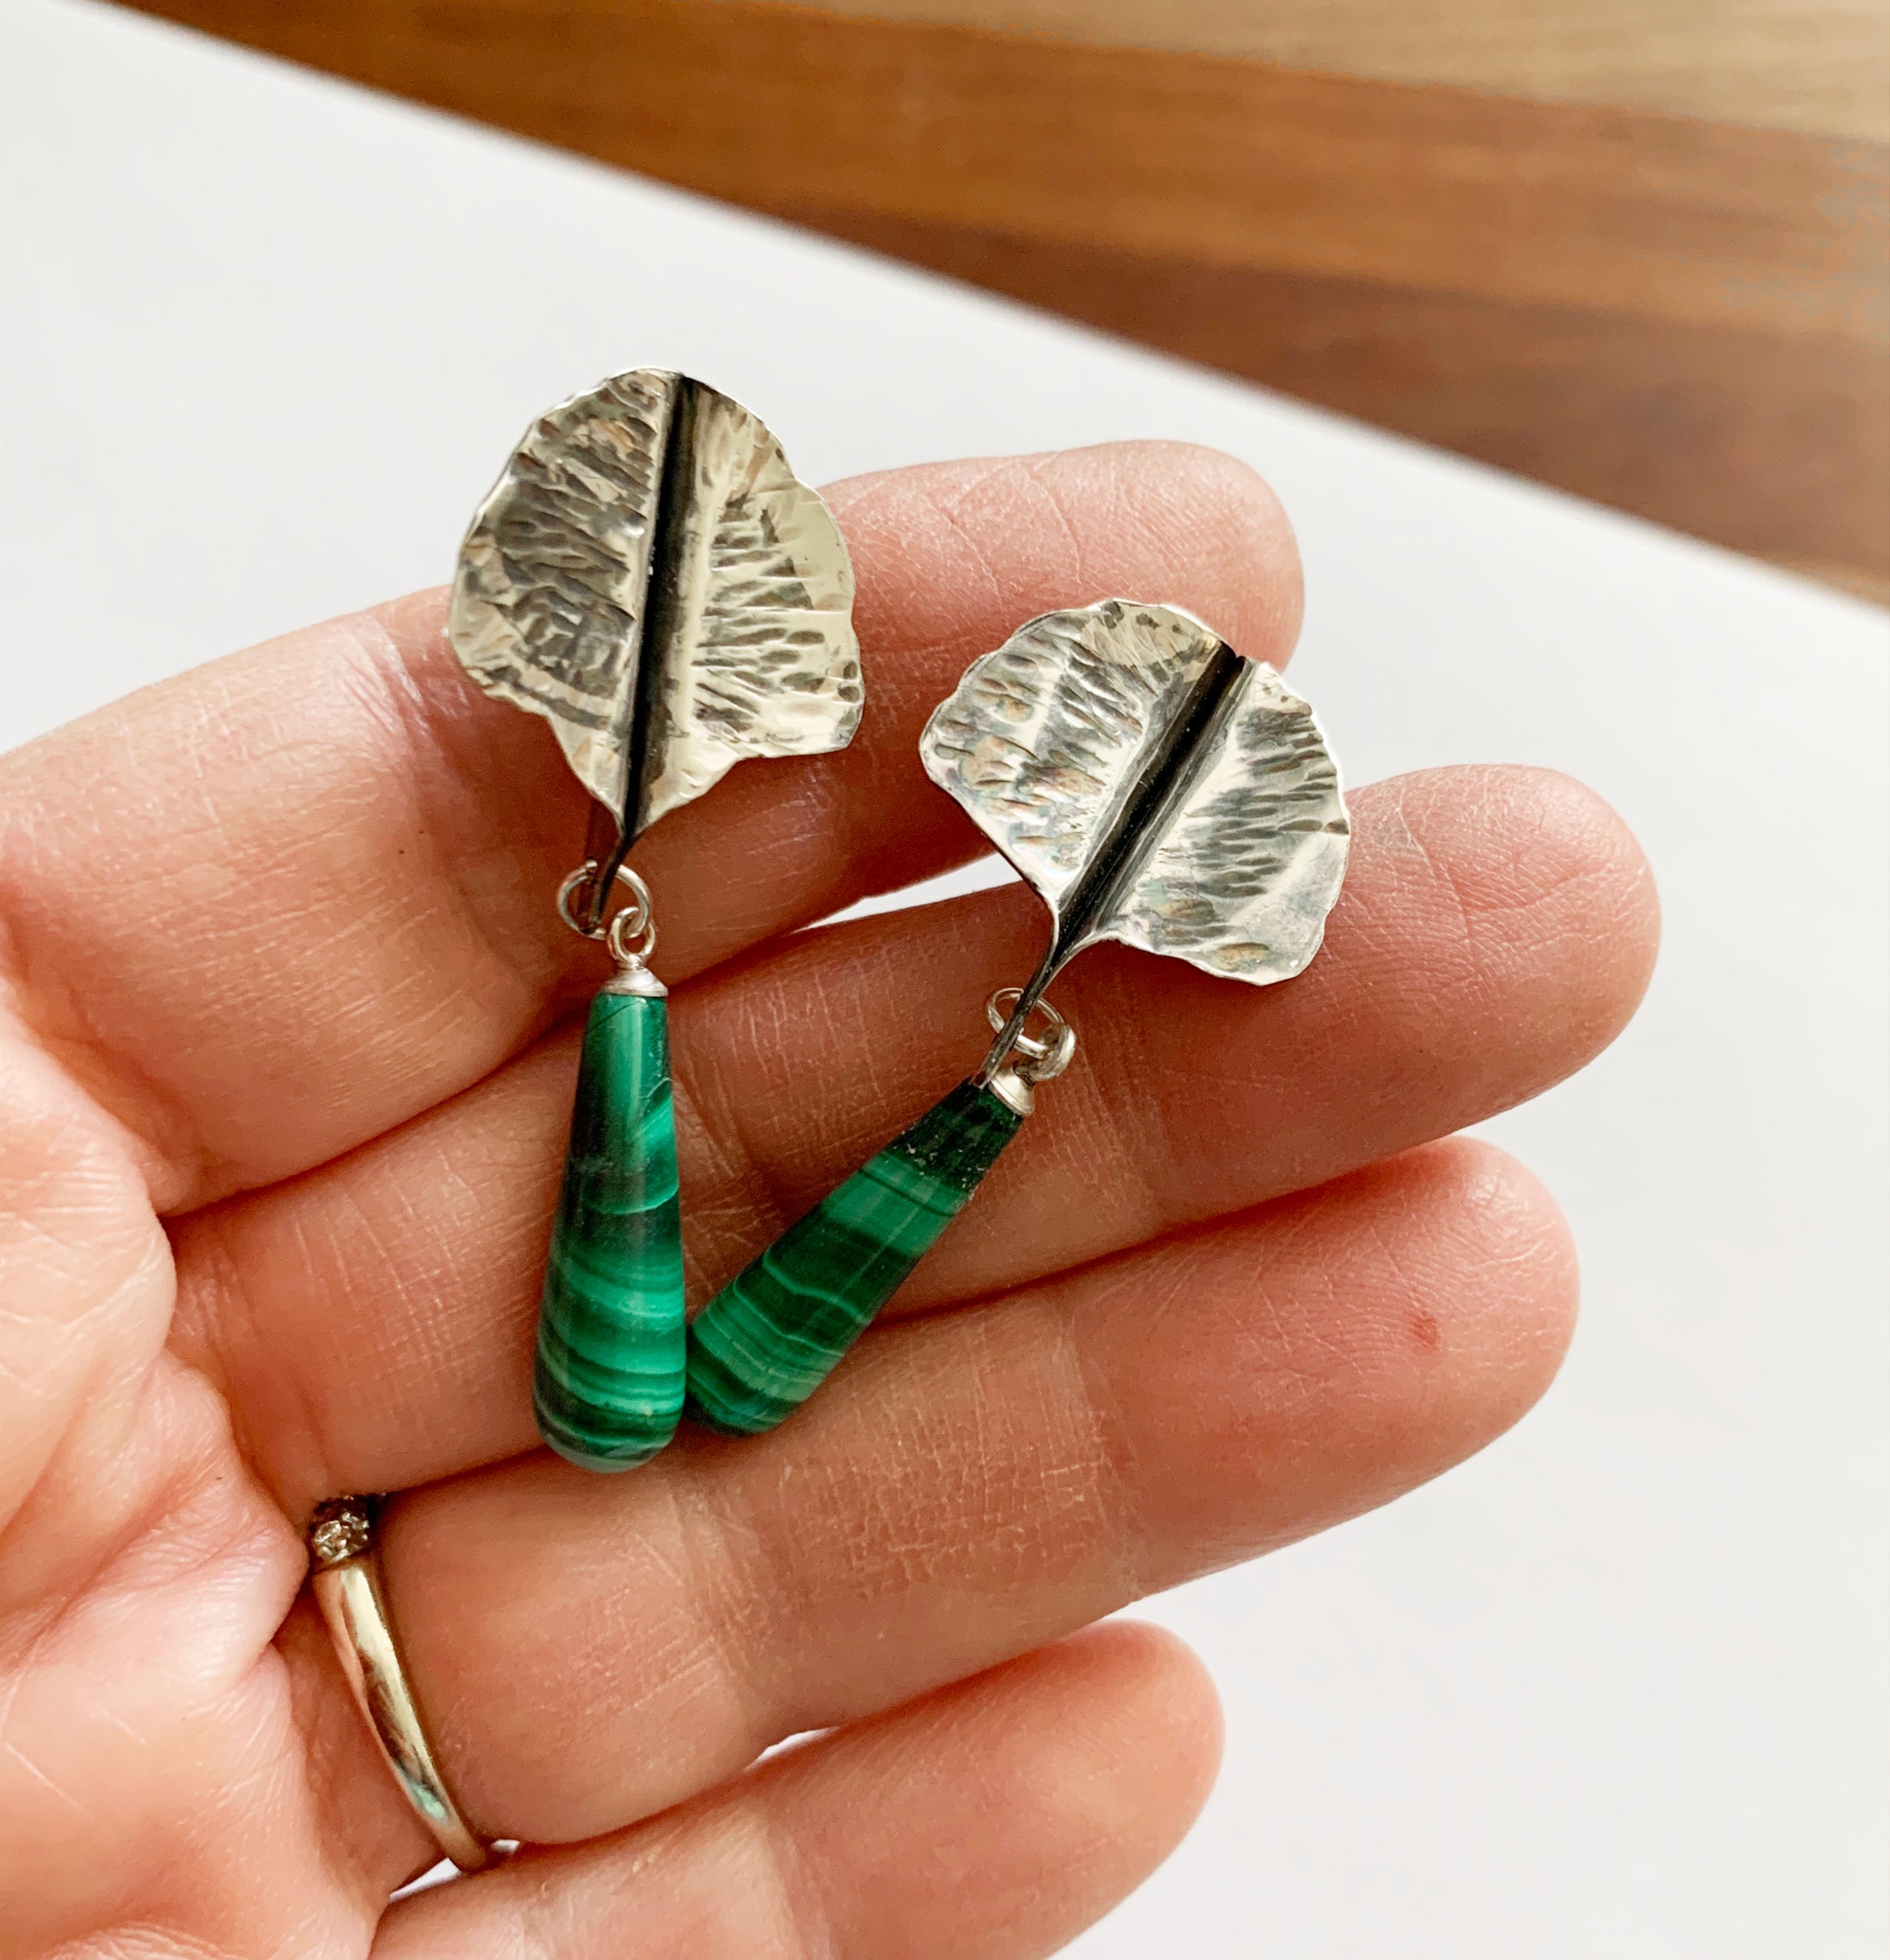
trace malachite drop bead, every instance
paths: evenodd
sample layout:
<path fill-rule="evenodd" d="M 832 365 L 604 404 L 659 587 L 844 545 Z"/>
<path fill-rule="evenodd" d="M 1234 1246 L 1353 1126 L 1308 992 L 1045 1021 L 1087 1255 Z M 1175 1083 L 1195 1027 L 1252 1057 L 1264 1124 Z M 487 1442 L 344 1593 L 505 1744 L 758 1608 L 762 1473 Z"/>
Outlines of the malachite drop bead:
<path fill-rule="evenodd" d="M 776 1426 L 819 1387 L 963 1206 L 1021 1125 L 1021 1117 L 989 1090 L 963 1083 L 789 1230 L 710 1301 L 689 1331 L 687 1414 L 694 1420 L 724 1434 L 755 1434 Z"/>
<path fill-rule="evenodd" d="M 680 1418 L 685 1382 L 686 1316 L 667 1005 L 661 984 L 634 967 L 607 985 L 594 1001 L 587 1021 L 568 1151 L 541 1302 L 534 1383 L 534 1408 L 544 1440 L 570 1462 L 594 1471 L 619 1471 L 644 1462 L 668 1443 Z"/>

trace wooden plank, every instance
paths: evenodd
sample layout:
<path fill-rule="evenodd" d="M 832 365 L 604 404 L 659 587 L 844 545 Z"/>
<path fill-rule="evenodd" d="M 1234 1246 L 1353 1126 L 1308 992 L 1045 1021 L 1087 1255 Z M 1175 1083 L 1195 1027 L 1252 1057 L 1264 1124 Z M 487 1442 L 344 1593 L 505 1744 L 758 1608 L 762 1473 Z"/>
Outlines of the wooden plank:
<path fill-rule="evenodd" d="M 1890 150 L 1622 111 L 1314 75 L 1193 55 L 1064 45 L 928 25 L 896 25 L 733 0 L 317 0 L 277 10 L 253 0 L 164 0 L 152 10 L 446 108 L 905 255 L 1747 549 L 1878 577 L 1890 571 L 1890 538 L 1874 540 L 1887 473 L 1873 383 L 1890 330 L 1885 262 Z"/>
<path fill-rule="evenodd" d="M 1877 438 L 1890 427 L 1890 365 L 1875 348 L 1834 339 L 1808 360 L 1802 343 L 1762 333 L 1683 326 L 1573 309 L 1510 306 L 1374 284 L 1226 268 L 829 213 L 808 215 L 857 241 L 1027 301 L 1052 293 L 1059 309 L 1112 331 L 1551 484 L 1881 599 L 1890 594 L 1881 567 L 1890 529 L 1890 476 Z"/>
<path fill-rule="evenodd" d="M 1536 100 L 1584 102 L 1866 141 L 1890 142 L 1890 15 L 1879 0 L 823 0 L 827 10 L 890 21 L 933 22 L 1112 46 L 1145 47 L 1258 60 L 1336 75 L 1468 89 Z"/>
<path fill-rule="evenodd" d="M 249 0 L 166 0 L 169 16 L 760 209 L 844 209 L 1255 270 L 1291 271 L 1528 303 L 1564 304 L 1793 333 L 1860 333 L 1890 342 L 1890 298 L 1881 276 L 1886 159 L 1865 148 L 1588 107 L 1498 101 L 1449 90 L 1340 80 L 1204 58 L 1046 44 L 927 26 L 904 27 L 728 0 L 311 0 L 276 13 Z"/>

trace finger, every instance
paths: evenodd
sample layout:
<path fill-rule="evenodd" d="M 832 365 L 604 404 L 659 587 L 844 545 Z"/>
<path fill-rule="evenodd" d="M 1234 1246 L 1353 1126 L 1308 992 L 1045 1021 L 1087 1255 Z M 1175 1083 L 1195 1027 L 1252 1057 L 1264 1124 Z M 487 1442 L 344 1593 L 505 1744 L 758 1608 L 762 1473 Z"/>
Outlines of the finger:
<path fill-rule="evenodd" d="M 175 1211 L 321 1163 L 462 1089 L 507 1058 L 596 971 L 596 953 L 558 923 L 551 895 L 582 850 L 583 803 L 544 724 L 476 693 L 444 646 L 442 595 L 430 594 L 310 631 L 180 677 L 0 760 L 0 901 L 9 967 L 27 1017 L 98 1098 L 143 1139 L 160 1206 Z M 1283 660 L 1297 620 L 1297 582 L 1289 534 L 1270 493 L 1244 467 L 1194 449 L 1140 444 L 1049 457 L 936 467 L 843 486 L 836 499 L 856 545 L 869 709 L 851 751 L 745 769 L 654 831 L 637 857 L 660 896 L 665 974 L 682 978 L 740 948 L 971 853 L 972 832 L 923 779 L 913 746 L 920 721 L 966 664 L 1033 613 L 1119 589 L 1172 597 L 1205 613 L 1255 655 Z"/>
<path fill-rule="evenodd" d="M 1078 1063 L 1040 1096 L 1041 1108 L 949 1236 L 913 1275 L 895 1310 L 913 1313 L 1016 1285 L 1300 1188 L 1490 1117 L 1546 1090 L 1585 1064 L 1622 1029 L 1645 990 L 1657 943 L 1657 907 L 1645 858 L 1614 812 L 1577 782 L 1547 772 L 1469 767 L 1425 772 L 1374 786 L 1356 797 L 1352 868 L 1320 956 L 1290 984 L 1253 989 L 1132 949 L 1099 946 L 1058 978 L 1054 992 L 1079 1032 Z M 1033 969 L 1044 939 L 1041 910 L 1015 887 L 934 912 L 867 921 L 783 946 L 765 962 L 707 979 L 679 1014 L 681 1096 L 710 1151 L 691 1187 L 697 1298 L 706 1298 L 970 1067 L 987 1044 L 982 1001 L 990 988 Z"/>
<path fill-rule="evenodd" d="M 1147 1593 L 1266 1550 L 1381 1503 L 1465 1456 L 1515 1420 L 1546 1383 L 1565 1342 L 1573 1306 L 1573 1260 L 1554 1207 L 1526 1173 L 1485 1145 L 1440 1144 L 1262 1212 L 1146 1248 L 982 1307 L 872 1334 L 823 1393 L 771 1436 L 735 1444 L 692 1439 L 627 1479 L 594 1478 L 541 1454 L 405 1496 L 393 1509 L 383 1548 L 391 1607 L 449 1778 L 485 1828 L 544 1841 L 583 1837 L 655 1811 L 731 1774 L 780 1735 L 852 1721 L 1051 1639 Z"/>
<path fill-rule="evenodd" d="M 526 1853 L 488 1877 L 418 1895 L 393 1908 L 375 1948 L 375 1960 L 462 1960 L 502 1953 L 509 1960 L 625 1960 L 686 1953 L 702 1960 L 1023 1960 L 1052 1953 L 1137 1885 L 1174 1847 L 1204 1800 L 1219 1752 L 1219 1714 L 1205 1671 L 1180 1643 L 1150 1627 L 1119 1624 L 1094 1629 L 889 1714 L 776 1758 L 729 1786 L 637 1829 L 569 1850 Z"/>
<path fill-rule="evenodd" d="M 1041 1111 L 888 1311 L 898 1314 L 995 1291 L 1324 1179 L 1492 1114 L 1576 1068 L 1619 1029 L 1644 986 L 1655 930 L 1651 888 L 1633 840 L 1602 803 L 1564 779 L 1527 772 L 1457 771 L 1401 780 L 1356 798 L 1353 868 L 1324 951 L 1304 976 L 1277 988 L 1250 990 L 1138 953 L 1086 955 L 1058 990 L 1082 1033 L 1079 1066 L 1043 1092 Z M 181 1349 L 223 1384 L 261 1471 L 293 1515 L 343 1488 L 403 1488 L 529 1447 L 533 1318 L 569 1113 L 573 1056 L 569 1041 L 541 1047 L 458 1102 L 302 1183 L 200 1214 L 179 1232 Z M 1033 964 L 1042 922 L 1022 894 L 997 893 L 801 938 L 765 962 L 715 976 L 674 1002 L 683 1107 L 680 1139 L 692 1298 L 698 1301 L 967 1069 L 982 1044 L 979 1003 L 988 986 Z"/>

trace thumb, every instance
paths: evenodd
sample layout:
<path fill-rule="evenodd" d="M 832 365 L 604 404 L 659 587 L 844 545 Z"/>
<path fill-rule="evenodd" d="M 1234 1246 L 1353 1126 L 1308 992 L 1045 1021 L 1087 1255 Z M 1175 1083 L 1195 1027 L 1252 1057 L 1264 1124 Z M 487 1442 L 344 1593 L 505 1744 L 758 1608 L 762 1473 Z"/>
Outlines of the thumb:
<path fill-rule="evenodd" d="M 122 1523 L 122 1507 L 96 1486 L 101 1469 L 121 1461 L 147 1377 L 168 1330 L 174 1285 L 169 1249 L 128 1142 L 119 1127 L 22 1029 L 0 1025 L 0 1536 L 7 1548 L 0 1604 L 21 1604 L 21 1589 L 55 1583 L 47 1564 L 80 1559 Z"/>

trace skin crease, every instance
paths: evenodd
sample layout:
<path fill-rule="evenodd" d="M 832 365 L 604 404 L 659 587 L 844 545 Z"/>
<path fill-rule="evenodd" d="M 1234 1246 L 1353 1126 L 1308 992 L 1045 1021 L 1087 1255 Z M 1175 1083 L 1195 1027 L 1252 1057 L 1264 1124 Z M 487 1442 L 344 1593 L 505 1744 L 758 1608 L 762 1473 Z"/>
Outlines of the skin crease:
<path fill-rule="evenodd" d="M 217 1956 L 990 1956 L 1050 1953 L 1158 1864 L 1204 1799 L 1218 1744 L 1210 1688 L 1172 1640 L 1097 1615 L 1385 1502 L 1499 1434 L 1548 1384 L 1573 1322 L 1575 1261 L 1553 1203 L 1517 1164 L 1450 1133 L 1546 1088 L 1606 1046 L 1639 999 L 1658 931 L 1646 866 L 1613 814 L 1566 779 L 1504 767 L 1431 772 L 1356 793 L 1357 857 L 1323 955 L 1299 980 L 1253 991 L 1113 948 L 1086 954 L 1056 990 L 1083 1044 L 984 1193 L 829 1388 L 772 1436 L 735 1444 L 692 1434 L 630 1477 L 590 1478 L 533 1449 L 524 1393 L 535 1291 L 574 1067 L 572 1020 L 599 980 L 596 952 L 558 925 L 548 900 L 583 833 L 583 805 L 546 729 L 463 683 L 430 593 L 214 663 L 0 760 L 0 1954 L 95 1960 Z M 983 846 L 918 768 L 917 729 L 964 666 L 1031 614 L 1113 592 L 1181 602 L 1277 666 L 1298 627 L 1299 574 L 1278 505 L 1242 465 L 1177 446 L 1137 445 L 898 472 L 830 493 L 855 553 L 869 709 L 845 755 L 741 769 L 638 846 L 662 909 L 695 1300 L 976 1060 L 983 994 L 1028 966 L 1043 925 L 1019 891 L 800 934 L 856 897 L 939 871 Z M 384 1538 L 387 1589 L 430 1727 L 473 1821 L 535 1843 L 497 1873 L 382 1911 L 388 1890 L 432 1857 L 371 1749 L 302 1586 L 301 1530 L 314 1501 L 353 1488 L 399 1488 Z M 813 1727 L 822 1740 L 748 1769 L 769 1742 Z"/>

